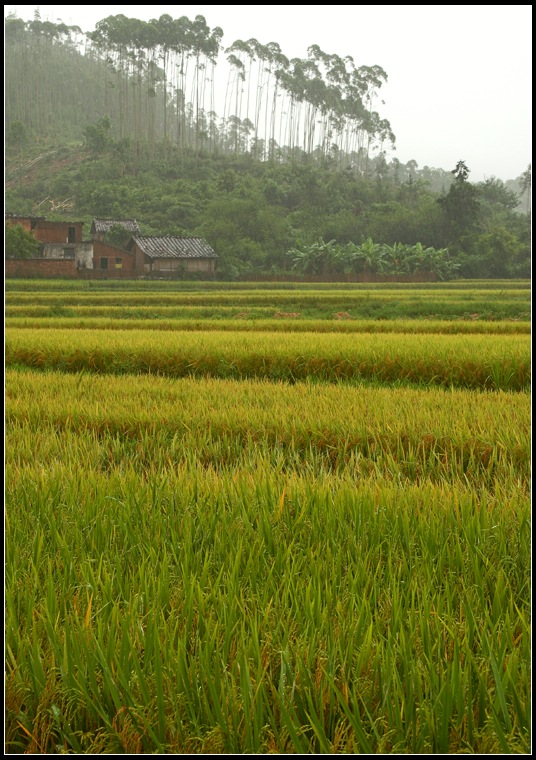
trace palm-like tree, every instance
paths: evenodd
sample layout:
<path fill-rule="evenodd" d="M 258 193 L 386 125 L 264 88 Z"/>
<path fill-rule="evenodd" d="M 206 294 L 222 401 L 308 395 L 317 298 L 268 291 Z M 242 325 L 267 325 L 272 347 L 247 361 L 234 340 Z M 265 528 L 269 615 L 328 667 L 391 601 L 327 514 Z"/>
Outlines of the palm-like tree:
<path fill-rule="evenodd" d="M 385 252 L 383 246 L 374 242 L 369 236 L 358 248 L 358 257 L 362 264 L 365 272 L 369 274 L 372 274 L 384 271 L 386 261 Z"/>
<path fill-rule="evenodd" d="M 384 244 L 383 247 L 385 258 L 385 268 L 389 274 L 396 274 L 409 273 L 409 258 L 408 253 L 410 249 L 409 246 L 396 241 L 393 245 Z"/>

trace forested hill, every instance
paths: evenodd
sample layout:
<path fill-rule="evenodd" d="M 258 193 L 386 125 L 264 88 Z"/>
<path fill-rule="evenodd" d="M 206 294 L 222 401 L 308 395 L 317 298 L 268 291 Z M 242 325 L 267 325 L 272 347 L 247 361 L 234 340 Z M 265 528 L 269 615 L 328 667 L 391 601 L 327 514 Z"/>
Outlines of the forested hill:
<path fill-rule="evenodd" d="M 120 15 L 104 18 L 92 32 L 36 19 L 30 23 L 8 15 L 5 28 L 6 208 L 7 212 L 85 220 L 87 235 L 92 218 L 136 217 L 145 234 L 188 234 L 205 236 L 219 254 L 221 276 L 287 271 L 297 263 L 286 254 L 335 241 L 340 246 L 369 240 L 386 245 L 403 244 L 448 249 L 461 275 L 489 277 L 530 276 L 530 168 L 508 184 L 494 178 L 473 185 L 464 162 L 445 169 L 421 168 L 414 162 L 386 161 L 384 148 L 396 140 L 390 125 L 375 109 L 378 93 L 388 74 L 379 66 L 357 66 L 351 58 L 326 53 L 312 44 L 305 59 L 287 59 L 277 43 L 237 40 L 224 50 L 222 28 L 209 29 L 203 17 L 173 19 L 168 15 L 147 23 Z M 225 85 L 216 92 L 214 80 L 222 49 L 227 59 Z"/>

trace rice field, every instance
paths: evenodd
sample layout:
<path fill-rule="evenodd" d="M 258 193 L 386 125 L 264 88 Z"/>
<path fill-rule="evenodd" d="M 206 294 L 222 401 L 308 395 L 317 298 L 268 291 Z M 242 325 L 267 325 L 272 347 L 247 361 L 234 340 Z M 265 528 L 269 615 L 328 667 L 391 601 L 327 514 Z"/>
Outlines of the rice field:
<path fill-rule="evenodd" d="M 452 283 L 428 286 L 291 287 L 207 285 L 206 294 L 194 283 L 32 283 L 7 281 L 5 327 L 5 685 L 5 753 L 254 754 L 373 754 L 530 753 L 531 744 L 531 429 L 529 292 L 525 283 Z M 210 315 L 211 296 L 237 301 L 266 310 L 263 316 Z M 471 292 L 489 318 L 434 317 L 459 312 L 464 293 Z M 362 305 L 375 294 L 395 312 L 392 318 L 373 320 Z M 199 315 L 169 316 L 167 310 L 191 294 Z M 349 319 L 333 316 L 334 304 L 350 306 L 346 292 L 356 297 Z M 310 312 L 296 317 L 274 315 L 303 306 L 309 297 Z M 129 318 L 134 299 L 146 316 Z"/>

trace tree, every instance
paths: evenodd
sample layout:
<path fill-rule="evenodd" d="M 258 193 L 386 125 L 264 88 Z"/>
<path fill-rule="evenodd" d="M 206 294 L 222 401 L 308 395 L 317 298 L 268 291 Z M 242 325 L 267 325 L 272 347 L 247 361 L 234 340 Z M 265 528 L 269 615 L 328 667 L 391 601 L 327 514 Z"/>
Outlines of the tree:
<path fill-rule="evenodd" d="M 37 240 L 20 224 L 12 225 L 7 224 L 5 230 L 5 254 L 6 258 L 31 258 L 37 256 L 39 245 Z"/>
<path fill-rule="evenodd" d="M 120 224 L 114 224 L 106 234 L 106 242 L 119 247 L 124 248 L 128 242 L 132 234 L 127 230 Z"/>
<path fill-rule="evenodd" d="M 104 152 L 109 144 L 110 140 L 109 131 L 110 133 L 110 121 L 108 117 L 102 117 L 96 124 L 90 125 L 84 130 L 84 135 L 87 147 L 95 154 L 100 154 Z"/>
<path fill-rule="evenodd" d="M 481 262 L 483 276 L 493 278 L 507 278 L 515 275 L 512 271 L 512 267 L 522 251 L 523 246 L 514 234 L 502 226 L 492 228 L 489 232 L 479 236 L 475 242 L 474 249 L 476 258 Z"/>
<path fill-rule="evenodd" d="M 507 188 L 505 184 L 501 180 L 494 177 L 490 177 L 483 182 L 478 183 L 477 186 L 479 196 L 484 202 L 493 206 L 497 206 L 506 209 L 514 210 L 518 206 L 519 200 L 518 195 Z"/>
<path fill-rule="evenodd" d="M 480 207 L 477 188 L 468 181 L 470 171 L 464 161 L 460 160 L 453 171 L 454 181 L 446 196 L 441 197 L 438 201 L 444 210 L 449 236 L 453 242 L 457 242 L 465 235 L 474 229 L 478 220 L 480 212 Z"/>
<path fill-rule="evenodd" d="M 10 124 L 6 131 L 6 142 L 9 147 L 17 148 L 20 150 L 28 141 L 28 132 L 24 123 L 19 120 L 16 120 Z"/>
<path fill-rule="evenodd" d="M 451 172 L 454 176 L 456 181 L 463 182 L 467 182 L 469 177 L 470 171 L 464 161 L 460 160 L 457 164 L 454 170 Z"/>
<path fill-rule="evenodd" d="M 530 215 L 531 205 L 531 164 L 529 164 L 525 172 L 521 176 L 521 186 L 522 194 L 526 196 L 526 202 L 527 216 Z"/>

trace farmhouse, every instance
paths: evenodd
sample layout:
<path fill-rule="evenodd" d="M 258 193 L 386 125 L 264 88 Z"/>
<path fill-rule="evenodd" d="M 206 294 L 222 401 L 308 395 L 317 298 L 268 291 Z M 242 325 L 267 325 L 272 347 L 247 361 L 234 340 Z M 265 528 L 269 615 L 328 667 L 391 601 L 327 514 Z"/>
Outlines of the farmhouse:
<path fill-rule="evenodd" d="M 137 221 L 134 219 L 94 219 L 90 229 L 90 234 L 94 240 L 104 241 L 107 233 L 115 227 L 122 227 L 125 231 L 131 235 L 136 235 L 140 233 L 140 230 Z"/>
<path fill-rule="evenodd" d="M 156 274 L 166 277 L 195 272 L 210 274 L 215 271 L 216 253 L 204 239 L 167 236 L 143 236 L 139 234 L 139 227 L 136 219 L 94 219 L 91 226 L 91 240 L 82 240 L 83 222 L 47 221 L 45 217 L 23 216 L 6 213 L 6 225 L 20 225 L 39 241 L 39 251 L 36 257 L 23 259 L 6 259 L 5 275 L 16 277 L 77 277 L 92 278 L 136 277 Z M 121 228 L 125 231 L 125 241 L 107 241 L 106 236 L 111 230 Z"/>
<path fill-rule="evenodd" d="M 201 238 L 193 237 L 189 238 L 169 236 L 133 236 L 127 245 L 127 249 L 133 252 L 136 258 L 136 268 L 139 273 L 168 275 L 197 272 L 214 273 L 217 255 L 207 241 Z"/>
<path fill-rule="evenodd" d="M 6 225 L 20 225 L 40 242 L 37 257 L 23 260 L 6 260 L 6 276 L 38 276 L 51 277 L 55 276 L 76 277 L 78 269 L 93 269 L 93 245 L 91 241 L 82 241 L 83 222 L 61 221 L 47 221 L 45 217 L 31 216 L 22 216 L 6 213 Z"/>

